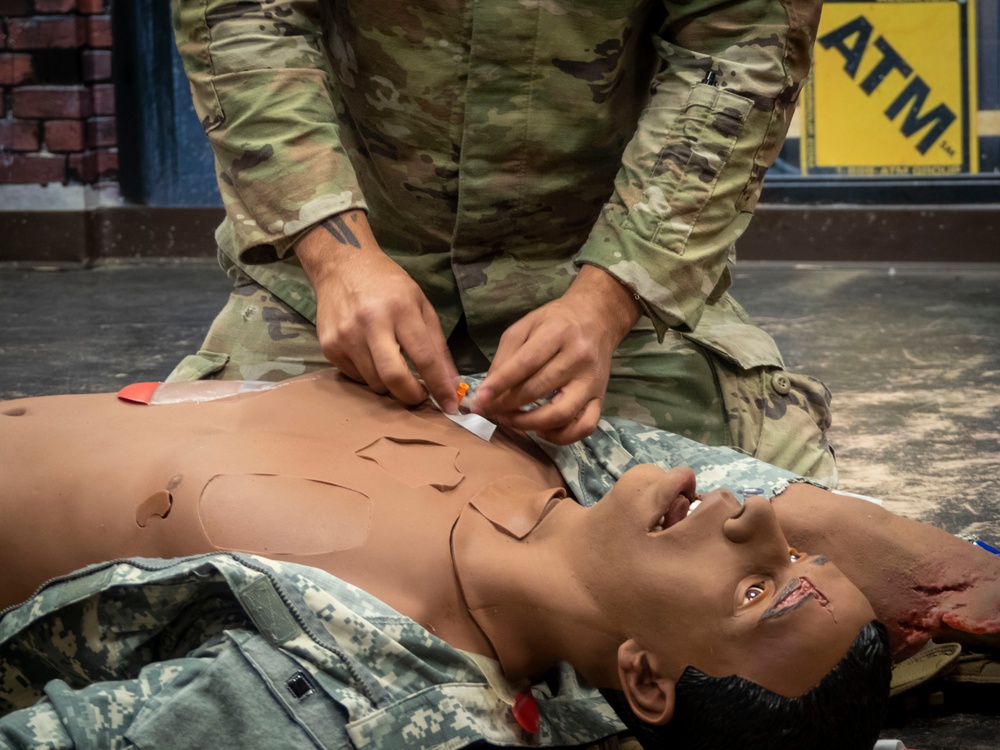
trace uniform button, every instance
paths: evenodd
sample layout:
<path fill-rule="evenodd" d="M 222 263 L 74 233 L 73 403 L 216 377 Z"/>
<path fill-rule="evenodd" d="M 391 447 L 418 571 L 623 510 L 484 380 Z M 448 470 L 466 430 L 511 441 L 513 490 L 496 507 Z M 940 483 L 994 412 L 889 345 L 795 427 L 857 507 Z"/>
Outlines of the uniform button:
<path fill-rule="evenodd" d="M 791 389 L 791 382 L 786 373 L 782 372 L 777 372 L 772 376 L 771 385 L 774 391 L 781 395 L 787 395 Z"/>

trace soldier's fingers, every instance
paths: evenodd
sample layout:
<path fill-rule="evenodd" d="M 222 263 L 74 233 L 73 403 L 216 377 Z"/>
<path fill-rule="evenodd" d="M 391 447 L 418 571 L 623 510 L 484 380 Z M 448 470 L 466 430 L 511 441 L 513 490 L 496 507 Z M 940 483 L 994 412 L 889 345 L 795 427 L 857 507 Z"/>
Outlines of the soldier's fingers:
<path fill-rule="evenodd" d="M 559 351 L 551 358 L 545 361 L 541 368 L 530 375 L 524 380 L 503 392 L 495 393 L 489 403 L 491 410 L 495 413 L 512 412 L 522 407 L 560 392 L 576 379 L 579 379 L 579 363 L 563 351 Z"/>
<path fill-rule="evenodd" d="M 490 369 L 492 376 L 496 377 L 495 370 L 505 362 L 511 359 L 524 345 L 530 337 L 534 327 L 530 319 L 521 319 L 504 331 L 501 337 L 495 354 L 493 358 L 493 365 Z"/>
<path fill-rule="evenodd" d="M 392 395 L 404 404 L 413 405 L 421 403 L 426 397 L 426 391 L 416 377 L 411 373 L 396 335 L 393 331 L 391 334 L 382 334 L 372 342 L 370 353 L 378 376 Z"/>
<path fill-rule="evenodd" d="M 527 404 L 562 386 L 566 381 L 566 377 L 555 377 L 556 373 L 562 371 L 560 366 L 553 367 L 548 375 L 540 375 L 560 352 L 560 344 L 557 338 L 545 335 L 531 336 L 518 347 L 502 358 L 499 350 L 482 384 L 477 392 L 477 402 L 487 412 L 502 408 L 506 410 Z M 527 393 L 534 394 L 533 398 L 526 398 Z M 525 383 L 532 377 L 534 382 Z M 526 386 L 529 390 L 521 394 Z"/>
<path fill-rule="evenodd" d="M 354 345 L 350 350 L 341 350 L 335 353 L 333 357 L 328 356 L 334 364 L 347 374 L 349 369 L 354 371 L 360 376 L 355 379 L 368 384 L 371 389 L 377 393 L 384 394 L 388 392 L 388 388 L 380 376 L 379 371 L 367 346 L 363 344 Z"/>
<path fill-rule="evenodd" d="M 456 386 L 458 374 L 449 351 L 436 314 L 428 303 L 419 318 L 409 317 L 398 323 L 398 337 L 400 344 L 427 388 L 444 411 L 451 413 L 458 408 L 458 400 L 456 394 Z"/>
<path fill-rule="evenodd" d="M 356 381 L 367 383 L 376 393 L 385 393 L 386 389 L 372 363 L 363 329 L 352 316 L 346 315 L 336 306 L 323 305 L 320 298 L 316 322 L 318 336 L 324 356 L 346 376 Z"/>
<path fill-rule="evenodd" d="M 477 390 L 477 405 L 488 406 L 492 400 L 495 394 L 505 391 L 518 382 L 516 376 L 511 367 L 510 362 L 524 346 L 532 330 L 529 319 L 522 319 L 506 330 L 502 335 L 496 352 L 485 378 Z"/>
<path fill-rule="evenodd" d="M 346 377 L 357 382 L 362 383 L 366 382 L 362 375 L 349 359 L 344 359 L 338 362 L 330 359 L 331 365 Z"/>
<path fill-rule="evenodd" d="M 600 418 L 603 400 L 594 396 L 587 404 L 577 417 L 564 427 L 554 430 L 543 430 L 537 431 L 540 437 L 558 445 L 568 445 L 583 439 L 593 433 Z"/>
<path fill-rule="evenodd" d="M 497 417 L 499 422 L 518 429 L 549 433 L 557 433 L 575 422 L 594 397 L 588 384 L 581 381 L 574 381 L 554 396 L 550 402 L 528 411 L 507 412 Z"/>
<path fill-rule="evenodd" d="M 375 372 L 374 368 L 370 363 L 370 357 L 367 366 L 359 367 L 354 360 L 344 354 L 328 355 L 329 362 L 345 376 L 357 382 L 366 384 L 376 393 L 383 394 L 388 391 Z"/>

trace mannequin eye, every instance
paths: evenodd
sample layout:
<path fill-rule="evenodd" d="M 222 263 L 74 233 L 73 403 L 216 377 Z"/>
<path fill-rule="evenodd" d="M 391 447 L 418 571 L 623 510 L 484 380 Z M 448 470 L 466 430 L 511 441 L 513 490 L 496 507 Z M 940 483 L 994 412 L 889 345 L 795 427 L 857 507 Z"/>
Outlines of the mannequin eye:
<path fill-rule="evenodd" d="M 751 603 L 758 598 L 765 594 L 765 587 L 763 583 L 756 583 L 749 586 L 744 593 L 744 603 Z"/>
<path fill-rule="evenodd" d="M 794 548 L 789 548 L 789 554 L 791 562 L 794 563 L 798 561 L 806 555 L 800 552 Z"/>

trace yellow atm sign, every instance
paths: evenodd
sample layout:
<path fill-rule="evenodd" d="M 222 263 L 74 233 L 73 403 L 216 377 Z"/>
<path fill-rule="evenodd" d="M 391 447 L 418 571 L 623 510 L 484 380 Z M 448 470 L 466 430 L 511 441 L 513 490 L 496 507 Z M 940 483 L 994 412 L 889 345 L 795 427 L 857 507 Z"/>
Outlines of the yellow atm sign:
<path fill-rule="evenodd" d="M 972 13 L 971 4 L 954 0 L 901 0 L 877 2 L 826 2 L 816 44 L 814 71 L 806 87 L 803 171 L 808 174 L 830 173 L 856 175 L 941 174 L 976 171 L 974 120 L 970 115 L 976 111 Z"/>

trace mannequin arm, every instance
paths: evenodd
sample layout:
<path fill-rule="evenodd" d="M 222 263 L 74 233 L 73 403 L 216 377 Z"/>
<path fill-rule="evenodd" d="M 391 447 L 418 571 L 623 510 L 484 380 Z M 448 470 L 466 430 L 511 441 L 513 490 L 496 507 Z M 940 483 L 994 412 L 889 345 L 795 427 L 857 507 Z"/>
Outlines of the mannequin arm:
<path fill-rule="evenodd" d="M 800 550 L 828 556 L 867 596 L 880 619 L 888 628 L 895 657 L 902 658 L 918 651 L 929 639 L 1000 643 L 1000 558 L 941 529 L 897 515 L 864 500 L 837 495 L 805 483 L 791 485 L 772 501 L 789 543 Z"/>

